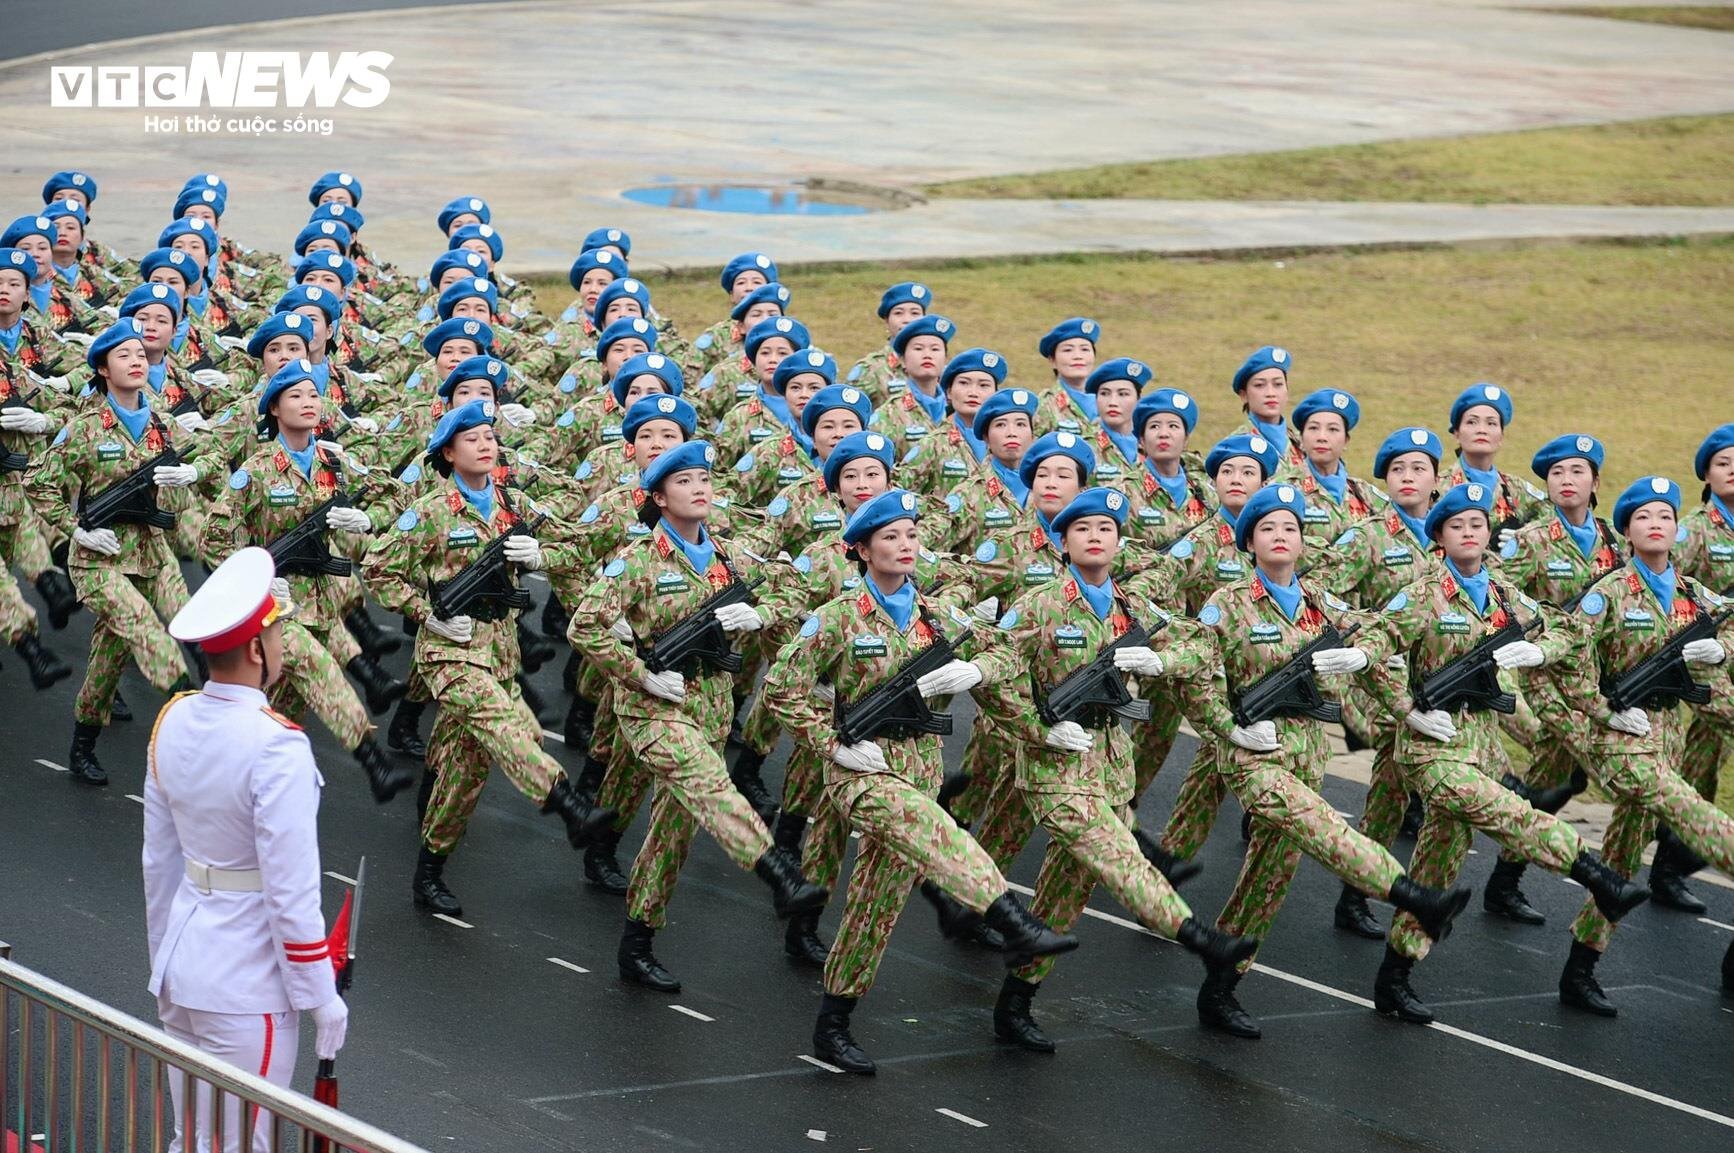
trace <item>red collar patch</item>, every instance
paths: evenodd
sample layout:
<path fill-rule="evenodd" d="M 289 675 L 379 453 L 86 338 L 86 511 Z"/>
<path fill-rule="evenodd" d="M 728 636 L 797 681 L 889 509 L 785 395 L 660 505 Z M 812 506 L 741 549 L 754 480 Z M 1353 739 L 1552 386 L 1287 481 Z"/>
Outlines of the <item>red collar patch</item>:
<path fill-rule="evenodd" d="M 446 500 L 449 509 L 452 513 L 456 514 L 462 511 L 464 504 L 464 499 L 461 493 L 454 489 L 447 493 Z"/>
<path fill-rule="evenodd" d="M 660 533 L 655 536 L 656 547 L 659 555 L 665 559 L 671 555 L 673 550 L 673 546 L 665 533 Z"/>

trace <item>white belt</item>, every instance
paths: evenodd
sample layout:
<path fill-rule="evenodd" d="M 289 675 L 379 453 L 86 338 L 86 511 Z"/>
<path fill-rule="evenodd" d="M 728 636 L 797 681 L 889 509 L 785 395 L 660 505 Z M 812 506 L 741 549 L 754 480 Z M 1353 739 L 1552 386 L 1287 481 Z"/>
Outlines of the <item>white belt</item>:
<path fill-rule="evenodd" d="M 262 892 L 262 879 L 260 869 L 231 870 L 221 869 L 188 859 L 185 863 L 185 874 L 197 889 L 206 894 L 216 891 L 231 892 Z"/>

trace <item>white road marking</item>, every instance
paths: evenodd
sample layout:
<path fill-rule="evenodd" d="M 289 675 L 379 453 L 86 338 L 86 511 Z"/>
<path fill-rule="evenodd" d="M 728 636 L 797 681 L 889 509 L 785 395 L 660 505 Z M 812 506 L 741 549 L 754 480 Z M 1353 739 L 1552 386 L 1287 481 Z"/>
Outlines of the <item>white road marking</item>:
<path fill-rule="evenodd" d="M 342 883 L 349 885 L 353 887 L 356 883 L 355 879 L 333 871 L 327 870 L 324 875 Z"/>
<path fill-rule="evenodd" d="M 1734 925 L 1729 924 L 1706 917 L 1700 917 L 1696 919 L 1702 923 L 1734 933 Z"/>
<path fill-rule="evenodd" d="M 37 758 L 34 762 L 57 772 L 69 772 L 67 767 L 46 759 Z"/>
<path fill-rule="evenodd" d="M 432 915 L 438 919 L 463 929 L 472 929 L 474 926 L 470 923 L 444 914 L 436 913 Z"/>
<path fill-rule="evenodd" d="M 809 1139 L 820 1142 L 824 1142 L 828 1139 L 826 1131 L 815 1129 L 808 1129 L 806 1135 Z"/>
<path fill-rule="evenodd" d="M 142 805 L 145 803 L 143 797 L 136 794 L 125 794 L 127 799 L 134 801 Z"/>
<path fill-rule="evenodd" d="M 552 740 L 562 744 L 566 743 L 563 735 L 543 728 L 542 732 L 545 739 Z"/>
<path fill-rule="evenodd" d="M 588 974 L 590 970 L 558 957 L 547 957 L 549 962 L 572 971 L 579 974 Z"/>
<path fill-rule="evenodd" d="M 987 1123 L 948 1108 L 938 1107 L 935 1112 L 976 1128 L 987 1128 Z"/>
<path fill-rule="evenodd" d="M 1470 855 L 1479 855 L 1479 850 L 1469 848 L 1466 852 Z"/>
<path fill-rule="evenodd" d="M 1568 877 L 1562 877 L 1561 879 L 1568 885 L 1575 887 L 1582 887 L 1578 882 Z"/>
<path fill-rule="evenodd" d="M 715 1018 L 678 1004 L 671 1004 L 667 1007 L 672 1010 L 683 1014 L 702 1022 L 714 1023 Z"/>
<path fill-rule="evenodd" d="M 806 1054 L 797 1054 L 797 1058 L 826 1072 L 837 1074 L 843 1074 L 845 1070 Z"/>

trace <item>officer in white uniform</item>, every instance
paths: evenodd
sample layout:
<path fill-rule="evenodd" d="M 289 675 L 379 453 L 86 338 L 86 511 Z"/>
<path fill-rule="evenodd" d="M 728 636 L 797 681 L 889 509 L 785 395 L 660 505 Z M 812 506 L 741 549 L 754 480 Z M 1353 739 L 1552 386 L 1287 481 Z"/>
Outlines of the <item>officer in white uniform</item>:
<path fill-rule="evenodd" d="M 334 1057 L 344 1042 L 348 1013 L 337 991 L 321 906 L 316 817 L 321 781 L 308 740 L 298 726 L 268 708 L 266 691 L 282 671 L 281 629 L 276 622 L 289 606 L 272 598 L 274 562 L 263 548 L 246 548 L 226 559 L 169 624 L 174 638 L 202 646 L 211 672 L 203 691 L 179 694 L 161 710 L 153 732 L 146 780 L 143 863 L 153 992 L 167 1033 L 284 1088 L 292 1082 L 303 1009 L 313 1013 L 318 1057 Z M 243 1128 L 251 1131 L 251 1149 L 266 1150 L 269 1117 L 250 1109 L 243 1125 L 238 1102 L 228 1097 L 223 1127 L 225 1153 L 240 1153 Z M 199 1086 L 196 1149 L 211 1150 L 209 1089 Z M 170 1073 L 177 1132 L 184 1121 L 184 1077 Z M 190 1148 L 179 1131 L 169 1153 Z"/>

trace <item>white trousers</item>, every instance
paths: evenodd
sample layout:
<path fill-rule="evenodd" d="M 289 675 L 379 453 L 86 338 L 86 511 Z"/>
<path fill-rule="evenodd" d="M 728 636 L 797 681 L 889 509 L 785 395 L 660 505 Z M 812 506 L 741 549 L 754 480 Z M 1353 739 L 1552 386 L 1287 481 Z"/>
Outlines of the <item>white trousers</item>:
<path fill-rule="evenodd" d="M 272 1014 L 226 1014 L 187 1009 L 159 996 L 159 1014 L 164 1030 L 179 1040 L 192 1044 L 208 1055 L 224 1061 L 283 1088 L 290 1088 L 297 1057 L 301 1014 L 294 1011 Z M 242 1103 L 232 1095 L 223 1095 L 222 1153 L 240 1153 L 247 1147 L 254 1153 L 267 1153 L 271 1114 L 247 1105 L 244 1118 Z M 212 1087 L 201 1081 L 197 1085 L 195 1124 L 197 1153 L 213 1153 Z M 186 1120 L 185 1075 L 170 1067 L 168 1077 L 174 1112 L 175 1138 L 168 1153 L 187 1153 L 189 1148 L 183 1128 Z M 251 1132 L 250 1146 L 242 1146 L 241 1132 Z"/>

